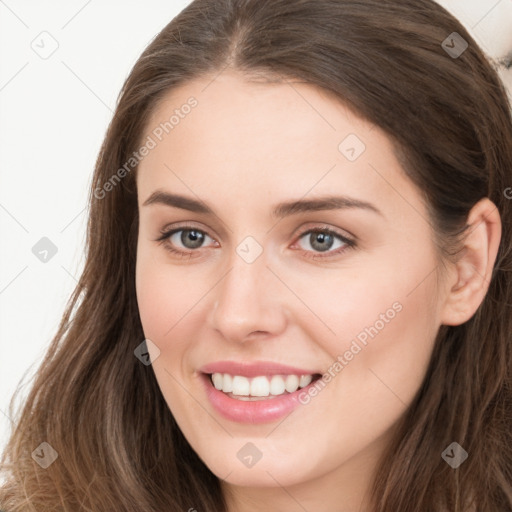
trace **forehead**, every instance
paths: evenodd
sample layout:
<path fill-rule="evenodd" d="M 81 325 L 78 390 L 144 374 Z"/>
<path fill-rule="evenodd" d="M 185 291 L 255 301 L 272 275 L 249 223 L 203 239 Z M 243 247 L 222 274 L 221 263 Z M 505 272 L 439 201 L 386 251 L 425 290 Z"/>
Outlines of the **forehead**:
<path fill-rule="evenodd" d="M 306 141 L 321 138 L 336 149 L 339 137 L 344 131 L 351 130 L 362 137 L 376 127 L 353 113 L 331 93 L 309 84 L 288 79 L 284 82 L 268 82 L 250 80 L 235 72 L 224 72 L 218 76 L 198 78 L 168 92 L 154 110 L 146 128 L 148 133 L 169 121 L 175 113 L 171 129 L 175 141 L 189 136 L 188 126 L 192 124 L 197 140 L 201 137 L 202 147 L 207 148 L 207 143 L 215 138 L 217 145 L 222 138 L 227 143 L 223 150 L 232 148 L 238 157 L 246 150 L 261 153 L 262 149 L 254 144 L 265 139 L 267 145 L 273 142 L 280 150 L 280 157 L 288 155 L 287 149 L 292 149 L 296 152 L 303 148 L 282 146 L 282 142 Z M 235 141 L 250 137 L 255 142 L 241 148 L 235 146 Z M 192 109 L 186 105 L 192 101 L 197 103 Z M 212 132 L 213 125 L 216 129 Z"/>
<path fill-rule="evenodd" d="M 283 83 L 252 82 L 235 73 L 223 73 L 216 77 L 204 77 L 187 83 L 167 93 L 152 114 L 146 126 L 145 136 L 154 139 L 155 146 L 140 164 L 137 178 L 142 200 L 156 188 L 177 188 L 210 198 L 212 193 L 246 195 L 248 200 L 257 193 L 260 198 L 278 196 L 299 197 L 309 192 L 322 194 L 335 191 L 373 198 L 376 202 L 388 200 L 396 202 L 397 188 L 410 195 L 416 194 L 412 184 L 404 175 L 394 153 L 391 141 L 378 127 L 359 117 L 332 95 L 311 85 L 290 80 Z"/>

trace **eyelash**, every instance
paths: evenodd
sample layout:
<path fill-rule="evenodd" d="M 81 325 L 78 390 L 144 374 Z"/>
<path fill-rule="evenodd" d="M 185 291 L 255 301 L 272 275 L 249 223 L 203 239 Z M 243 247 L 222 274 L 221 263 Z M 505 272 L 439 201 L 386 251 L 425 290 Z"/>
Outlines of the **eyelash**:
<path fill-rule="evenodd" d="M 294 245 L 307 234 L 318 233 L 328 234 L 338 239 L 346 245 L 333 251 L 325 251 L 325 255 L 320 252 L 316 252 L 307 250 L 302 250 L 306 257 L 312 259 L 322 259 L 340 255 L 348 250 L 353 249 L 357 246 L 355 241 L 344 236 L 331 228 L 325 227 L 316 227 L 305 230 L 297 235 L 296 241 Z M 198 251 L 197 249 L 185 251 L 179 250 L 172 246 L 169 239 L 172 235 L 181 231 L 186 231 L 190 230 L 197 231 L 205 235 L 210 236 L 205 232 L 192 225 L 183 225 L 176 228 L 161 231 L 161 236 L 156 241 L 163 245 L 165 249 L 171 253 L 184 258 L 188 254 L 190 259 L 193 253 Z"/>

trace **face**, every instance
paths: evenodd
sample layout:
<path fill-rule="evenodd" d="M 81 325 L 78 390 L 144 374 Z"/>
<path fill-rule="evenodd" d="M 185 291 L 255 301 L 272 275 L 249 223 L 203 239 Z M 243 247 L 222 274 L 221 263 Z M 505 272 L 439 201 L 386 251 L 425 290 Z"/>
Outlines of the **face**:
<path fill-rule="evenodd" d="M 442 295 L 436 283 L 437 256 L 425 204 L 396 159 L 390 140 L 380 129 L 359 118 L 333 97 L 305 83 L 268 84 L 249 82 L 240 75 L 225 72 L 216 78 L 198 79 L 170 92 L 150 118 L 144 138 L 150 148 L 136 172 L 140 220 L 137 254 L 136 288 L 141 320 L 161 392 L 187 440 L 213 473 L 231 485 L 263 487 L 303 485 L 330 476 L 366 471 L 373 463 L 423 381 L 440 321 Z"/>

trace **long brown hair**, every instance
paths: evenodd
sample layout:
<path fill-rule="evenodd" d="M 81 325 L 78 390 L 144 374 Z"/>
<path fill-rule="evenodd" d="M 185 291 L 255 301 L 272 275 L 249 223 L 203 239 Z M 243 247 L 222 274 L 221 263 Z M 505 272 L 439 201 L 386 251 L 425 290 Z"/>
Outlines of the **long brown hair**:
<path fill-rule="evenodd" d="M 136 303 L 135 271 L 138 218 L 135 167 L 104 194 L 98 193 L 139 147 L 148 118 L 164 94 L 196 77 L 217 75 L 229 66 L 250 78 L 254 74 L 272 81 L 292 79 L 309 83 L 330 92 L 364 118 L 382 128 L 390 136 L 405 171 L 427 200 L 440 249 L 447 258 L 456 258 L 469 211 L 480 198 L 488 197 L 497 205 L 503 224 L 502 240 L 487 295 L 475 315 L 461 326 L 441 326 L 423 384 L 401 419 L 394 438 L 375 473 L 372 496 L 374 512 L 442 511 L 466 512 L 471 504 L 480 512 L 512 511 L 512 200 L 512 124 L 507 94 L 494 68 L 462 25 L 432 0 L 195 0 L 165 27 L 142 54 L 125 83 L 96 164 L 90 196 L 85 268 L 22 409 L 16 412 L 11 400 L 10 415 L 16 423 L 3 455 L 2 470 L 6 481 L 0 491 L 0 504 L 9 511 L 185 511 L 191 509 L 214 512 L 227 510 L 218 481 L 185 440 L 160 392 L 152 368 L 141 363 L 133 354 L 144 338 Z M 465 462 L 453 470 L 440 455 L 455 440 L 470 454 Z M 45 441 L 59 456 L 44 470 L 31 454 Z M 456 31 L 469 45 L 459 56 L 450 55 L 443 42 Z"/>

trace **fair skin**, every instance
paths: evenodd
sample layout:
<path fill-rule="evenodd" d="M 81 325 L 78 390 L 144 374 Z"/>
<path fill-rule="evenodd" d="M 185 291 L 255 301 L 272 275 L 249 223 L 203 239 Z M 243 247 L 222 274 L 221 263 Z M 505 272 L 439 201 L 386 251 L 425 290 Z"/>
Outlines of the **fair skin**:
<path fill-rule="evenodd" d="M 357 117 L 342 104 L 307 83 L 255 84 L 232 71 L 190 82 L 168 93 L 148 122 L 145 138 L 193 95 L 199 103 L 142 161 L 136 173 L 140 217 L 136 279 L 138 305 L 145 336 L 161 350 L 152 365 L 163 395 L 188 442 L 222 483 L 231 512 L 280 511 L 364 512 L 373 468 L 392 434 L 394 425 L 413 399 L 425 375 L 437 331 L 442 324 L 457 325 L 469 320 L 485 297 L 501 235 L 500 215 L 487 198 L 475 205 L 468 220 L 472 226 L 461 261 L 447 265 L 443 279 L 435 279 L 441 267 L 426 209 L 415 186 L 403 173 L 387 136 L 378 128 Z M 198 368 L 218 360 L 250 361 L 263 360 L 326 372 L 366 327 L 372 326 L 397 302 L 402 307 L 315 397 L 280 420 L 251 425 L 223 418 L 212 406 L 200 381 Z M 309 200 L 329 195 L 346 195 L 372 204 L 381 214 L 368 209 L 354 208 L 298 212 L 278 219 L 270 215 L 275 204 L 296 200 Z M 181 195 L 206 203 L 213 213 L 194 212 L 158 203 L 143 204 L 156 189 Z M 167 240 L 185 256 L 174 255 L 156 240 L 163 230 L 183 228 L 206 234 L 200 247 L 183 245 L 180 232 Z M 311 243 L 310 229 L 328 228 L 358 243 L 336 254 L 345 244 L 335 237 L 332 247 L 324 252 Z M 337 147 L 350 134 L 356 134 L 367 148 L 354 162 L 347 159 Z M 249 235 L 262 247 L 262 254 L 250 264 L 237 253 L 237 246 Z M 253 443 L 263 456 L 254 466 L 246 467 L 236 455 L 247 442 Z"/>

